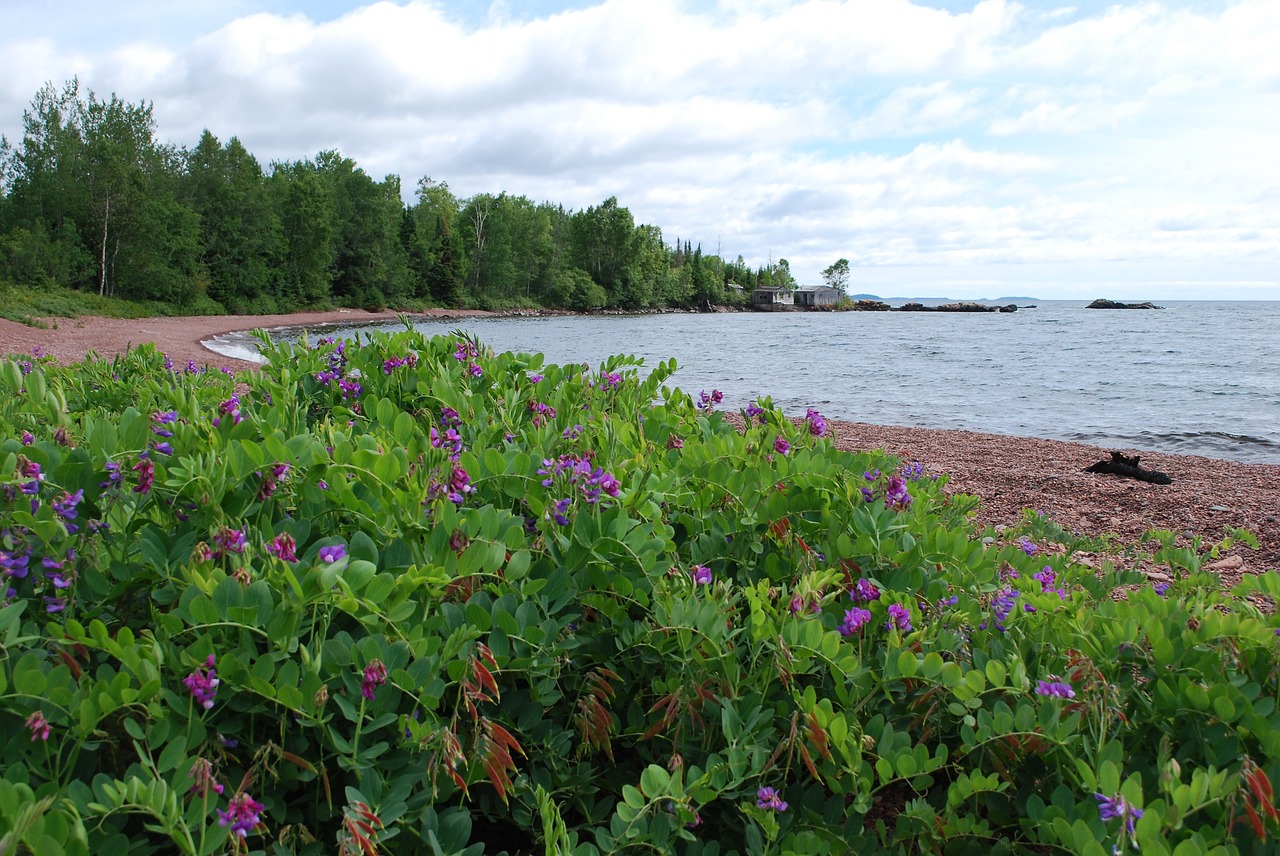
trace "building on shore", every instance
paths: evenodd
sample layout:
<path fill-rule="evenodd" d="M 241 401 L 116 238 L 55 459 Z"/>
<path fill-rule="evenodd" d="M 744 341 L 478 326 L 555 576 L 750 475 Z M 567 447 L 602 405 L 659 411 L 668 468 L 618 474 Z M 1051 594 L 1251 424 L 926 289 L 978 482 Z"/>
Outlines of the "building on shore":
<path fill-rule="evenodd" d="M 753 290 L 751 298 L 752 308 L 764 311 L 794 308 L 795 301 L 794 294 L 790 289 L 777 286 L 763 286 Z"/>
<path fill-rule="evenodd" d="M 797 308 L 810 309 L 837 306 L 840 301 L 841 293 L 838 289 L 828 286 L 805 286 L 796 290 L 794 294 L 794 303 Z"/>

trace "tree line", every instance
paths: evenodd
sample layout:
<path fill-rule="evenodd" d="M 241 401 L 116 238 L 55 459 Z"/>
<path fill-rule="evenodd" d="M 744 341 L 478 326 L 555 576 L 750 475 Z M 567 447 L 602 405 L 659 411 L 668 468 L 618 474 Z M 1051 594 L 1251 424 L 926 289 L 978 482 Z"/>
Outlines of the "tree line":
<path fill-rule="evenodd" d="M 152 103 L 99 98 L 74 79 L 60 87 L 46 83 L 24 112 L 22 141 L 0 140 L 0 279 L 35 288 L 53 284 L 134 300 L 156 300 L 208 312 L 272 313 L 331 304 L 371 308 L 425 306 L 484 308 L 535 306 L 581 310 L 603 309 L 704 308 L 745 301 L 753 288 L 764 285 L 796 286 L 785 258 L 752 270 L 742 259 L 724 260 L 687 240 L 667 243 L 659 227 L 641 224 L 613 197 L 581 211 L 505 193 L 457 197 L 443 180 L 419 179 L 410 205 L 404 202 L 398 175 L 376 180 L 338 151 L 321 151 L 312 159 L 270 163 L 266 168 L 234 137 L 223 143 L 207 129 L 192 149 L 157 141 Z"/>

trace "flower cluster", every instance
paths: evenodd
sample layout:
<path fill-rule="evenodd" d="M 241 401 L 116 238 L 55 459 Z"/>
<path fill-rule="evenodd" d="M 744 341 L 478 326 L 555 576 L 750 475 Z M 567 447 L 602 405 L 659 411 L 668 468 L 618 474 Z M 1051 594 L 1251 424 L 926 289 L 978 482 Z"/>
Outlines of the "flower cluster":
<path fill-rule="evenodd" d="M 557 415 L 556 409 L 549 405 L 534 400 L 530 400 L 527 405 L 528 410 L 532 416 L 532 421 L 535 427 L 540 427 L 555 419 Z"/>
<path fill-rule="evenodd" d="M 242 555 L 247 542 L 245 531 L 241 529 L 232 529 L 228 527 L 222 527 L 213 537 L 215 548 L 210 557 L 216 559 L 231 554 Z"/>
<path fill-rule="evenodd" d="M 785 812 L 789 806 L 772 787 L 759 787 L 757 794 L 757 807 L 763 809 L 778 812 Z"/>
<path fill-rule="evenodd" d="M 1018 544 L 1019 548 L 1029 557 L 1037 555 L 1039 549 L 1037 545 L 1027 537 L 1024 536 L 1019 539 Z"/>
<path fill-rule="evenodd" d="M 463 504 L 466 494 L 472 493 L 474 489 L 470 482 L 469 474 L 461 467 L 454 466 L 450 474 L 447 496 L 450 502 L 460 506 Z"/>
<path fill-rule="evenodd" d="M 1006 623 L 1016 604 L 1016 600 L 1020 595 L 1019 590 L 1006 586 L 992 597 L 991 605 L 995 627 L 1002 633 L 1007 631 Z M 986 620 L 979 625 L 979 630 L 985 630 L 988 625 Z"/>
<path fill-rule="evenodd" d="M 1032 574 L 1032 578 L 1036 580 L 1041 584 L 1041 593 L 1055 593 L 1063 600 L 1067 599 L 1067 593 L 1063 587 L 1056 585 L 1056 574 L 1054 570 L 1051 566 L 1045 566 L 1039 573 Z"/>
<path fill-rule="evenodd" d="M 267 548 L 269 553 L 288 563 L 298 563 L 298 558 L 296 552 L 296 543 L 293 537 L 285 532 L 275 537 Z"/>
<path fill-rule="evenodd" d="M 697 404 L 697 408 L 705 413 L 709 413 L 713 411 L 716 405 L 720 404 L 723 400 L 723 392 L 713 389 L 709 395 L 705 390 L 700 392 Z"/>
<path fill-rule="evenodd" d="M 901 509 L 909 508 L 913 500 L 907 489 L 906 480 L 896 475 L 888 478 L 885 493 L 885 507 Z"/>
<path fill-rule="evenodd" d="M 429 436 L 432 447 L 448 451 L 451 460 L 456 462 L 460 457 L 463 450 L 462 438 L 458 430 L 461 424 L 460 415 L 450 407 L 444 406 L 442 410 L 440 421 L 440 428 L 444 430 L 442 434 L 434 425 L 430 429 Z"/>
<path fill-rule="evenodd" d="M 258 500 L 264 500 L 273 496 L 281 483 L 287 480 L 290 468 L 289 463 L 275 463 L 266 474 L 258 473 L 261 480 L 257 494 Z"/>
<path fill-rule="evenodd" d="M 886 623 L 886 629 L 891 630 L 895 628 L 901 632 L 907 633 L 912 631 L 911 618 L 909 609 L 899 604 L 889 604 L 888 611 L 889 619 Z"/>
<path fill-rule="evenodd" d="M 603 495 L 617 498 L 621 485 L 617 478 L 602 468 L 595 466 L 590 455 L 580 457 L 569 455 L 561 455 L 557 460 L 544 459 L 536 474 L 546 476 L 540 483 L 549 488 L 558 484 L 577 490 L 588 503 L 594 504 L 600 501 Z"/>
<path fill-rule="evenodd" d="M 605 372 L 601 372 L 601 382 L 599 388 L 602 390 L 610 390 L 617 389 L 621 384 L 623 379 L 621 373 Z"/>
<path fill-rule="evenodd" d="M 212 792 L 222 796 L 225 787 L 214 778 L 213 767 L 212 763 L 206 759 L 198 758 L 193 763 L 188 773 L 194 782 L 187 792 L 204 799 Z"/>
<path fill-rule="evenodd" d="M 51 726 L 40 711 L 36 711 L 29 715 L 26 721 L 25 725 L 31 732 L 31 742 L 48 741 L 51 731 Z"/>
<path fill-rule="evenodd" d="M 909 464 L 904 463 L 901 468 L 901 474 L 907 481 L 917 481 L 924 477 L 924 467 L 920 462 L 916 461 Z"/>
<path fill-rule="evenodd" d="M 868 609 L 853 607 L 846 612 L 839 629 L 841 635 L 847 637 L 857 634 L 870 620 L 872 615 Z"/>
<path fill-rule="evenodd" d="M 405 356 L 399 357 L 394 357 L 384 360 L 382 370 L 384 375 L 391 375 L 396 368 L 408 365 L 411 369 L 417 365 L 418 359 L 416 352 L 409 351 Z"/>
<path fill-rule="evenodd" d="M 371 701 L 375 699 L 377 688 L 387 681 L 387 670 L 380 659 L 374 659 L 367 664 L 363 673 L 361 691 L 364 698 Z"/>
<path fill-rule="evenodd" d="M 1049 681 L 1041 679 L 1037 683 L 1035 693 L 1040 696 L 1070 699 L 1075 697 L 1075 692 L 1069 683 L 1057 680 Z"/>
<path fill-rule="evenodd" d="M 207 711 L 213 707 L 216 694 L 220 681 L 217 677 L 215 666 L 215 656 L 211 654 L 207 657 L 204 667 L 198 667 L 183 680 L 196 702 L 200 704 Z"/>
<path fill-rule="evenodd" d="M 230 398 L 220 403 L 218 410 L 220 415 L 213 420 L 214 427 L 220 426 L 223 416 L 230 417 L 233 425 L 239 424 L 243 418 L 240 408 L 241 402 L 238 394 L 233 394 Z"/>
<path fill-rule="evenodd" d="M 744 418 L 748 423 L 753 418 L 762 418 L 766 411 L 756 402 L 752 402 L 744 409 Z"/>
<path fill-rule="evenodd" d="M 808 407 L 805 420 L 811 435 L 819 437 L 825 436 L 828 432 L 828 427 L 824 417 L 815 409 Z"/>
<path fill-rule="evenodd" d="M 133 492 L 141 495 L 145 495 L 152 489 L 155 477 L 154 464 L 149 458 L 143 458 L 131 468 L 138 474 L 138 480 L 136 485 L 132 489 Z"/>
<path fill-rule="evenodd" d="M 242 838 L 246 838 L 249 831 L 256 827 L 261 822 L 260 814 L 264 808 L 263 804 L 242 792 L 232 797 L 226 810 L 219 809 L 219 825 L 229 829 L 234 834 Z"/>
<path fill-rule="evenodd" d="M 850 592 L 850 599 L 856 602 L 865 603 L 880 599 L 881 593 L 877 586 L 870 580 L 861 577 L 855 584 L 853 588 Z"/>
<path fill-rule="evenodd" d="M 1119 794 L 1109 797 L 1101 793 L 1095 793 L 1094 796 L 1098 803 L 1099 816 L 1101 820 L 1106 821 L 1114 819 L 1121 819 L 1124 823 L 1126 832 L 1133 835 L 1137 819 L 1141 818 L 1144 813 L 1142 809 L 1131 805 Z"/>

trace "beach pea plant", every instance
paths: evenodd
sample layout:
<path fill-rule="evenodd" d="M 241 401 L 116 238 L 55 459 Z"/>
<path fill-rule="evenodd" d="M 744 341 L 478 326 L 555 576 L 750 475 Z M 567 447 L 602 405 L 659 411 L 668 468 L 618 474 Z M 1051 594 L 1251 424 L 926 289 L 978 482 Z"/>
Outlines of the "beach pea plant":
<path fill-rule="evenodd" d="M 671 384 L 677 366 L 618 356 L 597 367 L 545 364 L 539 355 L 494 352 L 462 333 L 431 338 L 412 332 L 263 345 L 266 366 L 237 376 L 173 365 L 151 347 L 68 366 L 21 354 L 0 364 L 0 853 L 682 853 L 1246 853 L 1264 850 L 1280 831 L 1272 784 L 1280 775 L 1278 574 L 1269 571 L 1227 592 L 1184 554 L 1172 583 L 1157 589 L 1131 573 L 1078 567 L 1023 538 L 983 540 L 969 521 L 975 503 L 914 462 L 837 450 L 818 410 L 791 421 L 767 400 L 738 402 L 709 389 L 692 396 Z"/>

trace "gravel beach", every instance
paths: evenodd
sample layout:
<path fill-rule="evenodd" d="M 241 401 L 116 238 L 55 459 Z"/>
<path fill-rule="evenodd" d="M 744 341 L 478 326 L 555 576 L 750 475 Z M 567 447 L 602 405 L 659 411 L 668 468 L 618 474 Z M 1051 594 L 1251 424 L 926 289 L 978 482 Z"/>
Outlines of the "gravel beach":
<path fill-rule="evenodd" d="M 1280 466 L 1249 464 L 1204 457 L 1120 450 L 1141 456 L 1142 466 L 1166 472 L 1174 483 L 1157 485 L 1125 478 L 1083 472 L 1086 467 L 1109 456 L 1111 450 L 1077 443 L 946 430 L 886 426 L 830 420 L 839 448 L 858 450 L 882 448 L 909 461 L 919 461 L 928 473 L 950 475 L 950 490 L 982 497 L 977 522 L 998 527 L 1020 523 L 1023 509 L 1035 509 L 1073 533 L 1091 536 L 1114 535 L 1119 545 L 1134 545 L 1143 532 L 1153 528 L 1177 531 L 1185 544 L 1192 536 L 1215 542 L 1234 527 L 1245 527 L 1259 538 L 1259 550 L 1238 546 L 1222 556 L 1215 569 L 1228 584 L 1248 573 L 1280 568 Z M 197 364 L 241 370 L 255 365 L 211 352 L 201 342 L 214 336 L 248 329 L 396 320 L 396 313 L 341 310 L 272 316 L 212 316 L 117 319 L 102 318 L 48 319 L 48 328 L 31 327 L 0 319 L 0 355 L 29 353 L 37 346 L 64 363 L 80 360 L 90 351 L 106 357 L 145 342 L 153 343 L 180 365 L 192 359 Z M 1131 555 L 1125 562 L 1157 576 L 1165 572 L 1140 555 Z M 440 318 L 475 316 L 483 313 L 454 310 L 434 310 L 423 315 Z"/>

